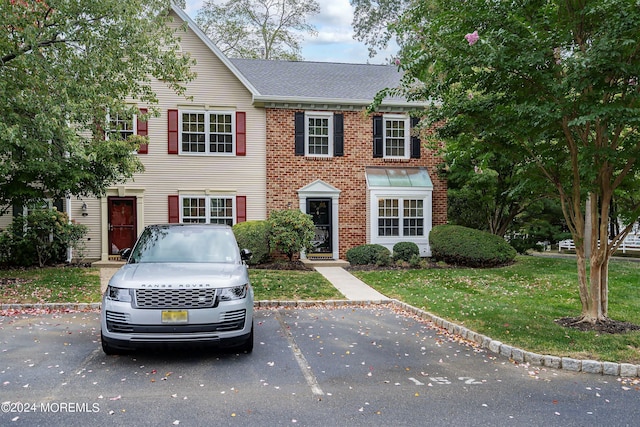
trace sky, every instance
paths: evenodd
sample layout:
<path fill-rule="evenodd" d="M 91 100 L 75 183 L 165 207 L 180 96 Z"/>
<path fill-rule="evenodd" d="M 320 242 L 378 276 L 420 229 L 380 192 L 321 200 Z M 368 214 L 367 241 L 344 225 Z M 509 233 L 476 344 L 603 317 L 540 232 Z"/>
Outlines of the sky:
<path fill-rule="evenodd" d="M 319 14 L 310 18 L 309 23 L 315 26 L 318 31 L 317 37 L 305 36 L 302 46 L 302 55 L 305 61 L 382 64 L 387 63 L 387 59 L 393 56 L 396 51 L 392 48 L 380 52 L 375 58 L 369 58 L 368 50 L 366 45 L 353 39 L 354 32 L 352 27 L 353 9 L 348 0 L 318 0 L 321 10 Z M 187 0 L 185 12 L 194 20 L 198 12 L 205 0 Z"/>

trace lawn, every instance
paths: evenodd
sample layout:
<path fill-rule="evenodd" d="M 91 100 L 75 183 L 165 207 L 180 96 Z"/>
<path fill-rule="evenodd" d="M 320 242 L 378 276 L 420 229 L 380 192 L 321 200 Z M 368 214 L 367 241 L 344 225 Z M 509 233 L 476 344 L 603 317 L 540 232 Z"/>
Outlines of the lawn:
<path fill-rule="evenodd" d="M 419 270 L 358 271 L 352 273 L 386 296 L 397 299 L 464 326 L 472 330 L 516 347 L 542 354 L 633 363 L 640 363 L 640 331 L 618 334 L 587 332 L 562 327 L 553 321 L 558 318 L 579 316 L 581 308 L 578 290 L 575 260 L 535 257 L 518 257 L 516 264 L 507 267 L 488 269 L 443 268 Z M 612 319 L 640 324 L 640 263 L 628 261 L 612 261 L 610 266 L 609 301 L 609 315 Z"/>
<path fill-rule="evenodd" d="M 397 299 L 505 343 L 536 353 L 579 358 L 640 364 L 640 331 L 614 335 L 568 329 L 553 322 L 558 318 L 579 316 L 580 308 L 575 260 L 541 257 L 517 257 L 517 262 L 511 266 L 491 269 L 437 268 L 414 270 L 351 271 L 352 273 L 386 296 Z M 65 267 L 21 270 L 0 270 L 0 303 L 57 303 L 98 302 L 100 298 L 98 269 Z M 314 300 L 343 299 L 342 295 L 316 271 L 302 271 L 249 269 L 256 300 Z M 609 316 L 616 320 L 640 324 L 640 263 L 628 261 L 612 261 L 610 266 L 609 303 Z"/>

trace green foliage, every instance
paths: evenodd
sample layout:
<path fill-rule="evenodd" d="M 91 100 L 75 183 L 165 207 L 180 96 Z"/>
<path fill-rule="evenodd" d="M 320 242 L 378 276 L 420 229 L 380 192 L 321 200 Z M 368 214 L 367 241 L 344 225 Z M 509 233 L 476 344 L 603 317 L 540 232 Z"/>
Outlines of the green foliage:
<path fill-rule="evenodd" d="M 271 229 L 269 241 L 269 245 L 272 250 L 276 250 L 288 256 L 290 262 L 296 253 L 312 248 L 313 240 L 315 236 L 315 227 L 311 216 L 297 209 L 282 210 L 272 211 L 269 216 L 268 222 Z"/>
<path fill-rule="evenodd" d="M 395 261 L 401 260 L 407 262 L 411 262 L 412 258 L 420 255 L 419 247 L 413 242 L 397 242 L 393 247 L 393 257 Z"/>
<path fill-rule="evenodd" d="M 270 254 L 269 242 L 270 228 L 269 223 L 265 220 L 256 220 L 237 223 L 232 227 L 238 244 L 241 249 L 245 248 L 251 250 L 252 254 L 252 258 L 248 262 L 249 265 L 255 265 L 267 262 Z"/>
<path fill-rule="evenodd" d="M 0 243 L 2 248 L 0 252 L 0 260 L 4 265 L 23 266 L 39 265 L 39 267 L 64 261 L 68 247 L 77 247 L 87 231 L 86 225 L 68 223 L 67 215 L 56 210 L 41 209 L 33 211 L 26 216 L 15 217 L 8 230 L 0 236 Z"/>
<path fill-rule="evenodd" d="M 189 67 L 193 62 L 187 53 L 179 52 L 177 36 L 185 29 L 172 29 L 167 24 L 172 18 L 167 12 L 171 3 L 165 0 L 59 0 L 54 3 L 18 1 L 4 2 L 0 12 L 0 113 L 0 206 L 23 205 L 47 198 L 62 198 L 69 194 L 84 196 L 102 195 L 106 187 L 123 181 L 141 170 L 141 164 L 133 153 L 137 142 L 104 137 L 106 114 L 137 113 L 138 106 L 130 101 L 139 102 L 153 113 L 157 98 L 151 87 L 152 78 L 159 79 L 176 93 L 183 94 L 187 83 L 194 77 Z"/>
<path fill-rule="evenodd" d="M 301 61 L 301 34 L 307 33 L 313 35 L 317 33 L 315 27 L 307 22 L 307 18 L 320 13 L 320 5 L 314 0 L 273 0 L 269 1 L 245 0 L 228 0 L 222 5 L 208 0 L 199 11 L 196 20 L 199 26 L 224 54 L 230 57 L 240 58 Z"/>
<path fill-rule="evenodd" d="M 385 247 L 378 244 L 366 244 L 358 246 L 349 249 L 346 253 L 346 258 L 349 263 L 353 265 L 373 265 L 386 266 L 390 264 L 391 260 L 391 252 Z"/>
<path fill-rule="evenodd" d="M 447 262 L 448 264 L 482 268 L 504 265 L 511 263 L 517 255 L 516 251 L 502 238 L 493 234 L 465 227 L 452 225 L 441 225 L 433 227 L 429 235 L 429 240 L 433 258 Z"/>
<path fill-rule="evenodd" d="M 428 143 L 474 147 L 475 152 L 501 153 L 513 160 L 517 167 L 535 165 L 539 172 L 526 177 L 537 183 L 533 188 L 549 187 L 560 201 L 566 225 L 576 243 L 578 277 L 584 321 L 603 321 L 608 315 L 606 267 L 615 249 L 613 242 L 624 237 L 640 216 L 640 155 L 640 92 L 639 88 L 640 64 L 638 26 L 640 9 L 636 3 L 626 0 L 588 1 L 529 1 L 517 2 L 474 0 L 462 1 L 430 0 L 412 2 L 390 28 L 399 42 L 401 51 L 398 63 L 405 74 L 400 88 L 381 92 L 369 110 L 375 109 L 386 95 L 404 96 L 411 101 L 430 101 L 432 108 L 425 109 L 422 125 L 434 128 Z M 614 236 L 609 236 L 609 216 L 615 200 L 617 218 L 623 218 L 626 226 Z M 589 262 L 584 262 L 587 241 L 603 243 L 593 247 Z M 594 224 L 589 230 L 584 223 Z M 586 212 L 590 200 L 591 211 Z"/>

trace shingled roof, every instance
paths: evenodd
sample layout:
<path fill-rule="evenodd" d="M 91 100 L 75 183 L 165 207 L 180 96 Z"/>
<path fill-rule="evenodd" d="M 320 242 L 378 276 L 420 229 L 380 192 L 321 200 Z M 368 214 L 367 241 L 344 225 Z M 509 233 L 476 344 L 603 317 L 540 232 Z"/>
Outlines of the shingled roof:
<path fill-rule="evenodd" d="M 258 93 L 253 95 L 256 101 L 268 102 L 337 103 L 356 105 L 368 105 L 379 91 L 385 88 L 397 87 L 400 83 L 402 75 L 395 66 L 383 65 L 296 61 L 286 61 L 247 59 L 230 59 L 230 61 L 242 75 L 248 80 Z M 415 106 L 415 103 L 409 103 L 400 98 L 387 98 L 382 105 Z"/>

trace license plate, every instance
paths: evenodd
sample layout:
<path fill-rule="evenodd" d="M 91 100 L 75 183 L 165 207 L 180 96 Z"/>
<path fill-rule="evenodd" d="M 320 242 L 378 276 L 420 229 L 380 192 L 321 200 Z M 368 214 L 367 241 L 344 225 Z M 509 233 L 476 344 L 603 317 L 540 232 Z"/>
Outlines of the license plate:
<path fill-rule="evenodd" d="M 162 323 L 188 323 L 188 311 L 162 311 Z"/>

